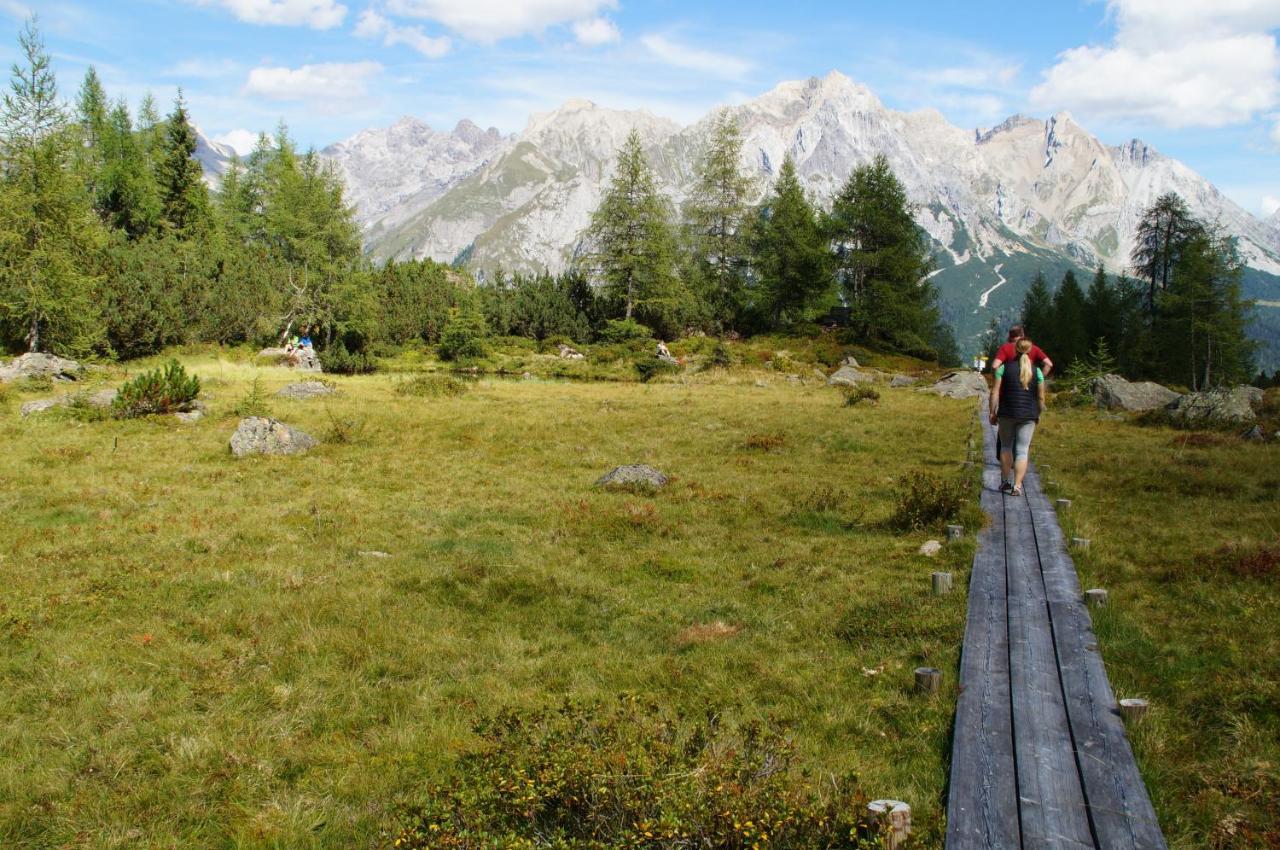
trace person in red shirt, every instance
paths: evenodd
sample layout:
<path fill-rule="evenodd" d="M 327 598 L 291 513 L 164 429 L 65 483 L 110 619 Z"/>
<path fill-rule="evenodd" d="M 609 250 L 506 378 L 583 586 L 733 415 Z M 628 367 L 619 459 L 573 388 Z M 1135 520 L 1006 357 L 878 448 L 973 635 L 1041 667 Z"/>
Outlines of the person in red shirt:
<path fill-rule="evenodd" d="M 1025 337 L 1024 328 L 1020 325 L 1015 325 L 1010 328 L 1007 342 L 999 348 L 991 365 L 993 372 L 1003 364 L 1016 360 L 1018 356 L 1015 349 L 1017 342 Z M 1029 353 L 1033 366 L 1041 369 L 1044 378 L 1048 378 L 1053 368 L 1053 362 L 1040 348 L 1033 343 Z"/>

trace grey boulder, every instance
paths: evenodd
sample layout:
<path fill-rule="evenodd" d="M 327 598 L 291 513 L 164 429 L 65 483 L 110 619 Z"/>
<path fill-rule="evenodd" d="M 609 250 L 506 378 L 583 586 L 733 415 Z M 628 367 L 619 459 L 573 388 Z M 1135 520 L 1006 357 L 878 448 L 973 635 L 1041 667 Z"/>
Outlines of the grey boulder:
<path fill-rule="evenodd" d="M 45 412 L 57 407 L 67 404 L 66 396 L 61 398 L 33 400 L 23 403 L 20 408 L 20 416 L 27 417 L 36 414 Z"/>
<path fill-rule="evenodd" d="M 317 442 L 312 436 L 272 418 L 258 417 L 250 417 L 241 420 L 230 441 L 230 448 L 233 455 L 239 457 L 255 454 L 276 455 L 292 455 L 304 453 L 316 446 Z"/>
<path fill-rule="evenodd" d="M 918 379 L 907 375 L 897 374 L 892 377 L 889 386 L 892 388 L 910 387 L 918 383 Z"/>
<path fill-rule="evenodd" d="M 985 380 L 980 373 L 972 371 L 956 371 L 947 375 L 931 386 L 918 391 L 932 393 L 945 397 L 956 399 L 970 399 L 979 397 L 986 393 L 988 388 Z"/>
<path fill-rule="evenodd" d="M 1090 385 L 1090 391 L 1098 407 L 1103 409 L 1133 412 L 1144 412 L 1167 406 L 1179 398 L 1179 394 L 1163 386 L 1153 382 L 1130 382 L 1118 375 L 1110 374 L 1094 379 Z"/>
<path fill-rule="evenodd" d="M 604 475 L 596 481 L 596 485 L 605 489 L 660 489 L 668 483 L 668 477 L 656 469 L 647 465 L 640 464 L 619 466 Z"/>
<path fill-rule="evenodd" d="M 321 381 L 306 381 L 298 383 L 291 383 L 282 388 L 276 393 L 278 397 L 295 400 L 307 400 L 335 393 L 336 391 L 334 387 Z"/>
<path fill-rule="evenodd" d="M 843 365 L 827 379 L 827 383 L 832 386 L 853 386 L 860 383 L 875 383 L 877 379 L 874 374 L 861 371 L 853 365 Z"/>
<path fill-rule="evenodd" d="M 1222 388 L 1184 395 L 1166 406 L 1161 417 L 1176 427 L 1187 428 L 1225 428 L 1246 427 L 1255 423 L 1257 418 L 1252 406 L 1262 401 L 1262 391 L 1254 387 L 1238 386 L 1231 388 Z"/>
<path fill-rule="evenodd" d="M 56 380 L 76 380 L 84 369 L 78 362 L 46 353 L 27 353 L 16 358 L 6 365 L 0 366 L 0 381 L 9 381 L 31 377 L 44 377 Z"/>

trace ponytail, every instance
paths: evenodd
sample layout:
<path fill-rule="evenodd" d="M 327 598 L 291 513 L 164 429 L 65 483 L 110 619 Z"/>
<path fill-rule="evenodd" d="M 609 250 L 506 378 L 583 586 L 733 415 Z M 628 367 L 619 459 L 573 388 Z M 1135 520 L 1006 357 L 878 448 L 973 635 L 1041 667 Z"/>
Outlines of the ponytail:
<path fill-rule="evenodd" d="M 1019 380 L 1023 389 L 1025 390 L 1030 388 L 1034 375 L 1034 371 L 1029 354 L 1032 345 L 1029 339 L 1023 338 L 1017 342 L 1015 349 L 1019 356 Z"/>

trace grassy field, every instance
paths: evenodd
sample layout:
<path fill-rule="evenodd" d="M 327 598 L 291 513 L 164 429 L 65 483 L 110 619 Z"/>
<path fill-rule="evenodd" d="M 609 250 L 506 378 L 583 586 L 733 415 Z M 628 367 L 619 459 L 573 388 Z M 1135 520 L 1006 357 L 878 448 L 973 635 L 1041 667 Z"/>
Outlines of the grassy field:
<path fill-rule="evenodd" d="M 1057 482 L 1051 492 L 1074 499 L 1063 530 L 1092 540 L 1089 553 L 1075 556 L 1083 587 L 1107 587 L 1111 606 L 1094 614 L 1101 647 L 1116 695 L 1148 697 L 1153 707 L 1148 717 L 1129 732 L 1171 848 L 1280 848 L 1280 445 L 1248 443 L 1234 437 L 1187 433 L 1102 420 L 1090 411 L 1053 412 L 1046 420 L 1033 450 L 1051 469 L 1044 477 Z"/>
<path fill-rule="evenodd" d="M 285 372 L 192 355 L 184 358 L 211 395 L 209 416 L 192 426 L 165 420 L 82 422 L 60 414 L 18 418 L 20 402 L 50 393 L 11 388 L 0 395 L 0 511 L 0 717 L 0 847 L 370 847 L 388 840 L 400 814 L 472 744 L 472 723 L 500 709 L 636 693 L 678 709 L 713 705 L 736 717 L 774 716 L 794 730 L 804 766 L 816 777 L 853 770 L 867 794 L 911 801 L 922 847 L 938 846 L 965 594 L 929 597 L 929 570 L 950 568 L 964 587 L 973 544 L 950 544 L 935 561 L 915 554 L 926 534 L 896 534 L 886 528 L 899 475 L 915 470 L 957 474 L 974 405 L 889 389 L 878 406 L 845 407 L 833 389 L 747 368 L 646 385 L 483 380 L 457 399 L 399 393 L 404 375 L 336 379 L 340 395 L 307 403 L 271 399 L 272 414 L 324 441 L 307 457 L 233 460 L 226 446 L 254 376 L 271 392 L 293 378 Z M 1086 565 L 1117 590 L 1117 607 L 1105 635 L 1130 661 L 1120 679 L 1158 699 L 1154 728 L 1187 728 L 1169 688 L 1139 671 L 1167 662 L 1139 658 L 1164 623 L 1145 612 L 1130 624 L 1123 580 L 1145 581 L 1126 547 L 1117 567 L 1100 528 L 1097 558 Z M 591 484 L 614 465 L 650 462 L 675 479 L 656 497 L 599 492 Z M 1245 599 L 1276 601 L 1264 585 L 1226 595 L 1203 583 L 1195 619 L 1239 613 Z M 1209 744 L 1259 755 L 1258 736 L 1276 729 L 1258 720 L 1221 726 Z M 911 695 L 911 669 L 923 663 L 947 670 L 948 687 L 934 700 Z M 1242 623 L 1230 654 L 1248 655 L 1276 641 L 1260 624 Z M 1235 511 L 1224 533 L 1259 523 Z M 1142 605 L 1181 609 L 1167 592 Z M 1164 783 L 1163 811 L 1182 785 Z M 1183 658 L 1175 669 L 1190 672 L 1202 662 Z M 1121 511 L 1132 497 L 1114 492 Z"/>

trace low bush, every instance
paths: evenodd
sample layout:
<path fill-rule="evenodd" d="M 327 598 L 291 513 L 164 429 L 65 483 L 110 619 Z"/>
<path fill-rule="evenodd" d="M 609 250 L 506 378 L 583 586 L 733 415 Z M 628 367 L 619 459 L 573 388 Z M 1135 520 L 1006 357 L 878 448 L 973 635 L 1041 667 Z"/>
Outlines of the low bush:
<path fill-rule="evenodd" d="M 660 375 L 677 373 L 681 369 L 678 365 L 657 357 L 656 355 L 649 354 L 640 356 L 635 362 L 635 368 L 639 375 L 642 382 L 647 382 Z"/>
<path fill-rule="evenodd" d="M 607 344 L 615 344 L 640 339 L 647 340 L 653 338 L 653 331 L 648 327 L 633 320 L 627 319 L 608 321 L 598 333 L 598 340 Z"/>
<path fill-rule="evenodd" d="M 330 410 L 326 410 L 329 423 L 329 428 L 326 436 L 327 442 L 344 445 L 351 445 L 362 441 L 365 435 L 367 422 L 364 418 L 349 416 L 341 416 Z"/>
<path fill-rule="evenodd" d="M 461 310 L 452 313 L 441 335 L 438 350 L 440 357 L 444 360 L 449 361 L 481 359 L 489 355 L 486 339 L 488 333 L 484 318 L 480 313 L 469 310 Z"/>
<path fill-rule="evenodd" d="M 856 384 L 852 386 L 842 385 L 841 390 L 844 396 L 844 406 L 851 407 L 865 401 L 873 406 L 877 405 L 881 397 L 878 389 L 866 384 Z"/>
<path fill-rule="evenodd" d="M 349 351 L 343 343 L 338 342 L 319 353 L 320 365 L 326 373 L 345 375 L 370 374 L 377 371 L 377 362 L 365 351 Z"/>
<path fill-rule="evenodd" d="M 898 494 L 894 513 L 890 518 L 890 525 L 899 530 L 919 530 L 949 521 L 958 516 L 968 496 L 969 484 L 961 479 L 947 479 L 928 472 L 912 472 L 899 478 L 896 485 Z"/>
<path fill-rule="evenodd" d="M 189 410 L 195 402 L 200 390 L 199 378 L 189 374 L 177 360 L 171 360 L 165 367 L 146 372 L 127 382 L 121 387 L 112 405 L 112 413 L 119 418 L 130 418 L 155 414 L 165 414 Z"/>
<path fill-rule="evenodd" d="M 412 811 L 395 844 L 403 848 L 560 848 L 570 850 L 621 847 L 660 850 L 697 847 L 711 850 L 762 847 L 867 849 L 878 845 L 859 815 L 867 802 L 851 776 L 812 778 L 792 768 L 796 745 L 778 726 L 763 723 L 729 724 L 711 710 L 700 720 L 678 717 L 630 697 L 610 707 L 567 705 L 557 710 L 502 714 L 475 727 L 481 744 L 459 761 L 455 782 L 429 789 L 424 804 Z"/>
<path fill-rule="evenodd" d="M 467 381 L 451 376 L 430 374 L 418 376 L 408 381 L 399 384 L 396 388 L 396 392 L 401 395 L 416 397 L 460 397 L 469 391 L 470 385 Z"/>

